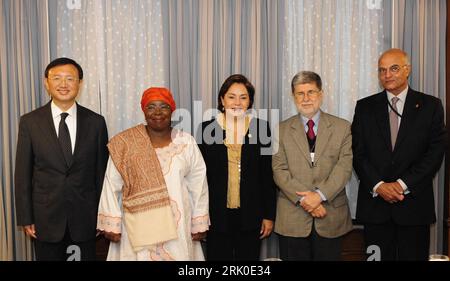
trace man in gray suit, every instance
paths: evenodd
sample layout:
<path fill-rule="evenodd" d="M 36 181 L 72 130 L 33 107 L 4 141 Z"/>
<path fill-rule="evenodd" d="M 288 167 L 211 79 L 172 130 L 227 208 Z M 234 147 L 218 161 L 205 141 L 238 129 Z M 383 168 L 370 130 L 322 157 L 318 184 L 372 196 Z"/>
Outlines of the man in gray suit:
<path fill-rule="evenodd" d="M 280 123 L 279 132 L 275 137 L 279 139 L 275 141 L 278 149 L 272 159 L 274 179 L 280 190 L 278 197 L 275 230 L 279 235 L 280 247 L 280 256 L 282 260 L 340 260 L 341 252 L 342 236 L 352 229 L 351 217 L 344 187 L 350 178 L 352 170 L 352 142 L 350 126 L 349 122 L 321 111 L 320 107 L 323 99 L 322 82 L 320 76 L 314 72 L 302 71 L 295 75 L 291 84 L 293 98 L 297 107 L 299 114 Z"/>

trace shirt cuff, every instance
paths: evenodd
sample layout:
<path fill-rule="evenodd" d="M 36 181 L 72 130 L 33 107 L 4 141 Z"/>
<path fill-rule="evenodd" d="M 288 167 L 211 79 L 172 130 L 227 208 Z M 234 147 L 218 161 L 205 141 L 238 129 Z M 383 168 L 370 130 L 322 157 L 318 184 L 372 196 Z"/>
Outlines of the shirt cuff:
<path fill-rule="evenodd" d="M 404 182 L 403 180 L 399 179 L 396 181 L 400 184 L 404 191 L 404 195 L 409 194 L 410 192 L 407 186 Z"/>
<path fill-rule="evenodd" d="M 377 197 L 378 195 L 378 193 L 376 191 L 380 185 L 381 185 L 385 182 L 383 181 L 378 182 L 375 186 L 374 186 L 372 194 L 373 197 Z"/>
<path fill-rule="evenodd" d="M 295 204 L 296 206 L 300 206 L 301 203 L 304 198 L 304 196 L 298 196 L 298 199 Z"/>
<path fill-rule="evenodd" d="M 321 198 L 322 201 L 327 201 L 327 199 L 323 193 L 317 188 L 316 187 L 315 192 L 318 193 Z"/>

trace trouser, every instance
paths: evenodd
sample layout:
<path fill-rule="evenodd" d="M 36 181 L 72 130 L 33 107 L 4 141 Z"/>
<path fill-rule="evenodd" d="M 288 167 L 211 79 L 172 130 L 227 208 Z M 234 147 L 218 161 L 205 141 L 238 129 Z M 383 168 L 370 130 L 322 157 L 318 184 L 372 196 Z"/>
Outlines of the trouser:
<path fill-rule="evenodd" d="M 207 248 L 207 255 L 206 259 L 209 261 L 259 261 L 261 242 L 259 238 L 260 228 L 249 230 L 241 230 L 241 223 L 240 210 L 230 209 L 227 210 L 228 230 L 227 232 L 222 232 L 214 231 L 213 229 L 208 232 L 206 250 Z"/>
<path fill-rule="evenodd" d="M 280 235 L 279 236 L 280 258 L 284 261 L 337 261 L 341 260 L 342 244 L 342 237 L 332 238 L 327 238 L 320 236 L 315 230 L 314 224 L 310 234 L 308 237 L 291 237 Z"/>
<path fill-rule="evenodd" d="M 38 240 L 39 239 L 34 240 L 36 260 L 41 261 L 64 261 L 69 260 L 92 261 L 96 259 L 96 249 L 95 238 L 88 241 L 79 242 L 75 242 L 71 239 L 70 232 L 67 226 L 65 232 L 63 239 L 61 241 L 53 243 L 54 242 L 46 242 Z"/>
<path fill-rule="evenodd" d="M 379 248 L 381 256 L 381 260 L 385 261 L 400 260 L 428 260 L 430 239 L 430 225 L 406 226 L 398 225 L 391 221 L 384 224 L 368 224 L 364 225 L 364 235 L 366 247 L 375 246 Z"/>

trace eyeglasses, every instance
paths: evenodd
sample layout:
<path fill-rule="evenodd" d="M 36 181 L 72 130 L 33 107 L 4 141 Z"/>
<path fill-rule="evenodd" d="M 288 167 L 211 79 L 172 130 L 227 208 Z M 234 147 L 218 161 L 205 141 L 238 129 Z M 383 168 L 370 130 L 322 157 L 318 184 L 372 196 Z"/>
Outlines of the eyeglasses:
<path fill-rule="evenodd" d="M 395 73 L 394 74 L 399 72 L 403 67 L 408 66 L 407 64 L 401 66 L 396 64 L 395 64 L 387 68 L 378 68 L 378 72 L 381 76 L 382 75 L 386 74 L 389 69 L 390 74 L 391 73 Z"/>
<path fill-rule="evenodd" d="M 57 85 L 61 84 L 64 80 L 67 84 L 72 85 L 73 85 L 80 80 L 72 76 L 65 76 L 67 77 L 59 76 L 53 76 L 49 78 L 48 78 L 51 82 Z"/>
<path fill-rule="evenodd" d="M 166 104 L 158 105 L 151 104 L 146 107 L 148 112 L 152 113 L 156 112 L 158 109 L 163 112 L 167 112 L 166 113 L 171 111 L 171 107 L 170 106 Z"/>
<path fill-rule="evenodd" d="M 306 92 L 306 94 L 304 92 L 296 92 L 295 91 L 294 96 L 300 99 L 304 99 L 306 95 L 311 99 L 317 98 L 318 96 L 321 92 L 321 90 L 310 90 Z"/>

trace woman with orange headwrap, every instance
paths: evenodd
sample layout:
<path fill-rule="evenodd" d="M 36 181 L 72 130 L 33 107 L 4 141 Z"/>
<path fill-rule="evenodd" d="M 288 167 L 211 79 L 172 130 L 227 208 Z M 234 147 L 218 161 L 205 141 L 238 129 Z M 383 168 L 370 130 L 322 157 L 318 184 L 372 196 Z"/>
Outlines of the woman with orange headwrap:
<path fill-rule="evenodd" d="M 171 128 L 171 115 L 176 107 L 170 91 L 164 88 L 149 88 L 144 93 L 141 100 L 141 107 L 144 113 L 147 125 L 139 125 L 124 131 L 113 137 L 108 144 L 110 155 L 99 206 L 97 227 L 111 241 L 107 260 L 204 260 L 200 243 L 209 227 L 208 198 L 205 163 L 194 139 L 191 135 Z"/>

